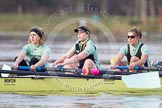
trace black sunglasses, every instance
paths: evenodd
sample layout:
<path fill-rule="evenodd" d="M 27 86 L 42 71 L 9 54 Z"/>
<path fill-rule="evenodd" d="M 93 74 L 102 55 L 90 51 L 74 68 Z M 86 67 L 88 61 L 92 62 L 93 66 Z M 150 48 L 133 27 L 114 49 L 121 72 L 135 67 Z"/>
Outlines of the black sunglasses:
<path fill-rule="evenodd" d="M 132 36 L 128 36 L 128 40 L 130 37 L 132 39 L 136 37 L 133 35 Z"/>

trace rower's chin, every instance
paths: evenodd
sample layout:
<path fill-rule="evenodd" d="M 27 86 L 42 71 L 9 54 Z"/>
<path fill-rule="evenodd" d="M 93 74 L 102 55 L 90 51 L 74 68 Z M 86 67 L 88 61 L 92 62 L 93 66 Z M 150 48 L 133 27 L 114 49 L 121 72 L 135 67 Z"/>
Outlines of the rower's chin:
<path fill-rule="evenodd" d="M 134 43 L 130 41 L 131 42 L 129 42 L 132 46 Z"/>
<path fill-rule="evenodd" d="M 78 38 L 79 41 L 82 41 L 82 39 Z"/>

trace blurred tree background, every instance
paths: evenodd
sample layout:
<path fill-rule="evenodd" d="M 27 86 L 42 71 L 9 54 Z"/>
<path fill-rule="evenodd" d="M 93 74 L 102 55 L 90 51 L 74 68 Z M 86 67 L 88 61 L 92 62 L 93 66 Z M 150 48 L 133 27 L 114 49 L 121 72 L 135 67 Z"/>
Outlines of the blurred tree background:
<path fill-rule="evenodd" d="M 61 10 L 65 10 L 70 8 L 69 7 L 73 8 L 78 9 L 78 7 L 91 5 L 91 7 L 95 7 L 99 11 L 103 10 L 107 14 L 112 17 L 116 18 L 117 15 L 118 19 L 118 20 L 121 24 L 125 23 L 128 28 L 131 26 L 139 26 L 143 29 L 147 31 L 162 31 L 161 27 L 162 25 L 162 1 L 160 0 L 11 0 L 0 0 L 0 31 L 23 31 L 27 29 L 33 25 L 40 25 L 48 18 L 57 13 L 61 12 Z M 68 17 L 89 16 L 93 14 L 88 12 L 80 13 L 82 12 L 76 14 L 75 12 L 71 12 L 70 14 L 66 14 L 66 20 Z M 110 26 L 111 29 L 111 24 L 107 23 L 103 23 L 107 26 Z M 101 16 L 100 20 L 104 21 L 103 16 Z M 60 20 L 65 20 L 65 18 L 60 18 Z M 59 21 L 54 23 L 55 25 L 61 21 Z M 50 23 L 48 27 L 48 30 L 50 30 Z M 110 19 L 111 20 L 114 18 Z"/>
<path fill-rule="evenodd" d="M 67 46 L 66 42 L 70 42 L 73 38 L 74 41 L 77 37 L 73 30 L 81 24 L 89 24 L 92 34 L 93 41 L 100 42 L 106 42 L 105 46 L 98 46 L 100 49 L 100 54 L 106 54 L 106 57 L 99 57 L 104 59 L 111 56 L 111 55 L 116 54 L 116 47 L 118 42 L 127 43 L 127 31 L 131 28 L 135 26 L 141 28 L 144 37 L 142 41 L 148 42 L 159 46 L 161 45 L 156 43 L 161 43 L 162 39 L 162 0 L 0 0 L 0 40 L 5 43 L 8 43 L 8 40 L 14 40 L 12 41 L 16 46 L 20 42 L 24 43 L 28 37 L 30 28 L 36 25 L 44 28 L 47 37 L 47 43 L 51 45 L 55 52 L 53 53 L 55 54 L 61 51 L 64 51 Z M 153 54 L 158 57 L 160 55 L 156 55 L 157 51 L 152 50 Z M 61 40 L 63 44 L 60 45 Z M 0 48 L 3 49 L 9 49 L 7 48 Z M 9 53 L 7 51 L 6 55 Z M 157 48 L 151 48 L 156 49 Z"/>

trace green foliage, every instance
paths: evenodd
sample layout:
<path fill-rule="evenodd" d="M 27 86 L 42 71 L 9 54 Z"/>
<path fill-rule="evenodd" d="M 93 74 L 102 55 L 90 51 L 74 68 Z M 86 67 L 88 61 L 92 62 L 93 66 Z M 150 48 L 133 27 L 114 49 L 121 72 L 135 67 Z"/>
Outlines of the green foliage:
<path fill-rule="evenodd" d="M 21 15 L 13 14 L 0 14 L 0 31 L 28 31 L 31 27 L 36 25 L 45 28 L 46 31 L 49 32 L 54 28 L 63 22 L 73 18 L 77 18 L 82 16 L 84 18 L 88 18 L 92 20 L 92 15 L 90 14 L 81 15 L 79 14 L 68 14 L 60 15 L 58 12 L 58 15 L 48 15 L 30 14 L 25 14 Z M 115 33 L 121 33 L 122 30 L 123 34 L 125 32 L 131 27 L 136 26 L 141 28 L 142 30 L 147 31 L 162 31 L 161 26 L 160 26 L 157 24 L 148 23 L 147 25 L 143 25 L 138 18 L 129 18 L 121 16 L 110 16 L 106 17 L 102 16 L 99 16 L 98 22 L 104 25 L 105 26 L 110 30 Z M 64 31 L 69 32 L 71 32 L 74 28 L 78 26 L 78 23 L 73 23 L 64 29 Z M 92 30 L 95 32 L 97 32 L 97 28 L 94 26 L 90 25 L 91 30 Z"/>

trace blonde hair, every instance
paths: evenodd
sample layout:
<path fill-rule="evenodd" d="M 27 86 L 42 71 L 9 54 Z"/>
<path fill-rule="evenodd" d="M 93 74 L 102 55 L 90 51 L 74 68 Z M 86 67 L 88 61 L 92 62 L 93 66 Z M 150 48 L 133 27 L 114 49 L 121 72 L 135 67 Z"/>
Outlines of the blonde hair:
<path fill-rule="evenodd" d="M 42 35 L 38 37 L 40 37 L 39 44 L 39 45 L 43 45 L 45 41 L 45 34 L 43 30 L 43 28 L 36 26 L 34 26 L 34 28 L 33 26 L 29 32 L 30 33 L 32 29 L 37 29 L 41 34 Z M 31 43 L 30 36 L 28 39 L 28 43 Z"/>
<path fill-rule="evenodd" d="M 135 27 L 131 28 L 128 32 L 133 32 L 133 33 L 141 38 L 142 36 L 141 30 L 139 28 Z"/>

